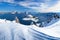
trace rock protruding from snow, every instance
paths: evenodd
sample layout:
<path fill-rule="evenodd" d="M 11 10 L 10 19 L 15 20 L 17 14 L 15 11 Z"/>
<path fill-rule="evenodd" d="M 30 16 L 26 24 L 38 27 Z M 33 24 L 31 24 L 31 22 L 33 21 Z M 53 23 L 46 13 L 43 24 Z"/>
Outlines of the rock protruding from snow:
<path fill-rule="evenodd" d="M 19 23 L 19 19 L 16 17 L 15 19 L 16 23 Z"/>

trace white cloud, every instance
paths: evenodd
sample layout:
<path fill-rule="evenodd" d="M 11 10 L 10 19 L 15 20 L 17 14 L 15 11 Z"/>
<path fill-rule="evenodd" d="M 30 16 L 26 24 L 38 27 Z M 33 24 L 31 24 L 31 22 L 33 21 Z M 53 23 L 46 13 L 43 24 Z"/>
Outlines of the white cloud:
<path fill-rule="evenodd" d="M 59 0 L 56 4 L 50 7 L 47 6 L 49 5 L 42 4 L 41 8 L 37 9 L 36 10 L 40 12 L 60 12 L 60 2 Z M 44 5 L 45 5 L 45 6 L 44 7 Z"/>
<path fill-rule="evenodd" d="M 50 4 L 48 3 L 52 1 L 50 0 L 45 0 L 45 3 L 40 2 L 42 3 L 38 2 L 25 2 L 27 1 L 23 2 L 19 2 L 18 4 L 19 4 L 26 7 L 31 8 L 39 12 L 59 12 L 60 10 L 60 0 L 57 0 L 57 1 L 54 5 L 50 3 Z M 36 5 L 31 7 L 32 6 L 29 5 Z M 54 1 L 53 0 L 53 2 L 54 2 Z M 51 7 L 51 5 L 52 5 L 52 6 Z"/>
<path fill-rule="evenodd" d="M 59 0 L 57 4 L 53 6 L 48 8 L 47 10 L 46 8 L 46 12 L 60 12 L 60 2 Z"/>
<path fill-rule="evenodd" d="M 59 2 L 54 5 L 50 7 L 49 8 L 49 4 L 48 3 L 52 0 L 45 0 L 45 2 L 44 3 L 40 2 L 31 2 L 32 0 L 31 1 L 27 0 L 23 2 L 24 1 L 16 3 L 14 0 L 0 0 L 0 2 L 5 1 L 3 2 L 15 3 L 23 6 L 29 8 L 33 9 L 39 12 L 59 12 L 60 10 L 60 0 L 56 0 Z M 52 4 L 51 3 L 51 5 L 52 5 Z"/>
<path fill-rule="evenodd" d="M 49 6 L 48 4 L 44 3 L 40 3 L 40 6 L 38 7 L 32 7 L 39 12 L 60 12 L 60 0 L 57 2 L 56 3 L 56 4 L 50 7 Z M 52 5 L 52 4 L 51 3 L 51 5 Z"/>
<path fill-rule="evenodd" d="M 4 0 L 4 2 L 14 2 L 14 0 Z"/>
<path fill-rule="evenodd" d="M 20 2 L 19 4 L 26 7 L 31 8 L 38 11 L 42 12 L 43 11 L 47 8 L 48 8 L 48 5 L 44 3 L 34 2 Z M 33 6 L 34 4 L 36 6 Z M 31 4 L 32 6 L 30 6 Z"/>
<path fill-rule="evenodd" d="M 36 5 L 37 6 L 41 3 L 33 2 L 20 2 L 17 4 L 19 4 L 26 7 L 30 7 L 30 5 Z"/>
<path fill-rule="evenodd" d="M 6 2 L 13 3 L 15 1 L 13 0 L 0 0 L 0 2 Z"/>

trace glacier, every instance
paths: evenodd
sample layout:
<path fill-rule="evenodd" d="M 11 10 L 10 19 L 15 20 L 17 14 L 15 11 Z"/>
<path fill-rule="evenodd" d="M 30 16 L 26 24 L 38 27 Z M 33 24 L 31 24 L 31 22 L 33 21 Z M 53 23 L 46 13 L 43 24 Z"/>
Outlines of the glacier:
<path fill-rule="evenodd" d="M 18 23 L 17 23 L 14 21 L 9 21 L 5 19 L 0 19 L 0 40 L 60 40 L 60 19 L 55 23 L 47 27 L 43 27 L 42 29 L 42 27 L 38 27 L 34 25 L 31 25 L 27 26 L 29 25 L 25 25 Z M 52 20 L 51 24 L 53 22 Z"/>

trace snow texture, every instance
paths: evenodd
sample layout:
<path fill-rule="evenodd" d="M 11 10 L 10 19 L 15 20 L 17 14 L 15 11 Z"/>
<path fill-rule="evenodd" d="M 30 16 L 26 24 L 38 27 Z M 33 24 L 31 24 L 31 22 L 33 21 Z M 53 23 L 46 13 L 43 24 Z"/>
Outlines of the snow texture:
<path fill-rule="evenodd" d="M 0 19 L 0 40 L 60 40 L 60 20 L 57 20 L 59 21 L 47 27 L 43 27 L 42 29 L 42 27 L 38 27 L 34 25 L 32 25 L 28 26 L 17 23 L 14 21 L 9 21 L 4 19 Z"/>

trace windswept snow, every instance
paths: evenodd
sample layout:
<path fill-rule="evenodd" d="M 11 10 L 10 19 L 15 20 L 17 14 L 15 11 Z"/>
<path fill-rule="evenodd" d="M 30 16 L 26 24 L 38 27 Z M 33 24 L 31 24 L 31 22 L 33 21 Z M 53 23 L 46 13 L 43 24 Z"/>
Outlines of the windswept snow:
<path fill-rule="evenodd" d="M 33 34 L 31 35 L 29 31 L 30 27 L 31 28 L 39 32 L 41 32 L 47 35 L 60 38 L 60 20 L 57 22 L 47 27 L 42 27 L 44 28 L 38 27 L 37 27 L 34 25 L 32 25 L 28 26 L 17 23 L 14 21 L 10 21 L 3 19 L 5 20 L 0 19 L 0 40 L 25 40 L 23 39 L 28 40 L 32 40 L 33 38 Z M 32 32 L 33 32 L 33 31 L 32 30 Z"/>
<path fill-rule="evenodd" d="M 29 28 L 32 28 L 38 31 L 51 36 L 60 38 L 60 20 L 55 23 L 49 26 L 45 27 L 41 28 L 43 27 L 39 27 L 39 28 L 34 25 L 32 25 L 34 26 Z M 52 21 L 53 23 L 53 20 Z"/>
<path fill-rule="evenodd" d="M 0 19 L 0 40 L 19 40 L 25 37 L 23 36 L 23 30 L 26 29 L 26 26 L 23 25 L 18 23 L 12 22 L 7 20 L 5 21 L 5 20 L 2 20 Z M 19 36 L 19 37 L 18 36 Z M 18 38 L 17 37 L 18 37 Z"/>

